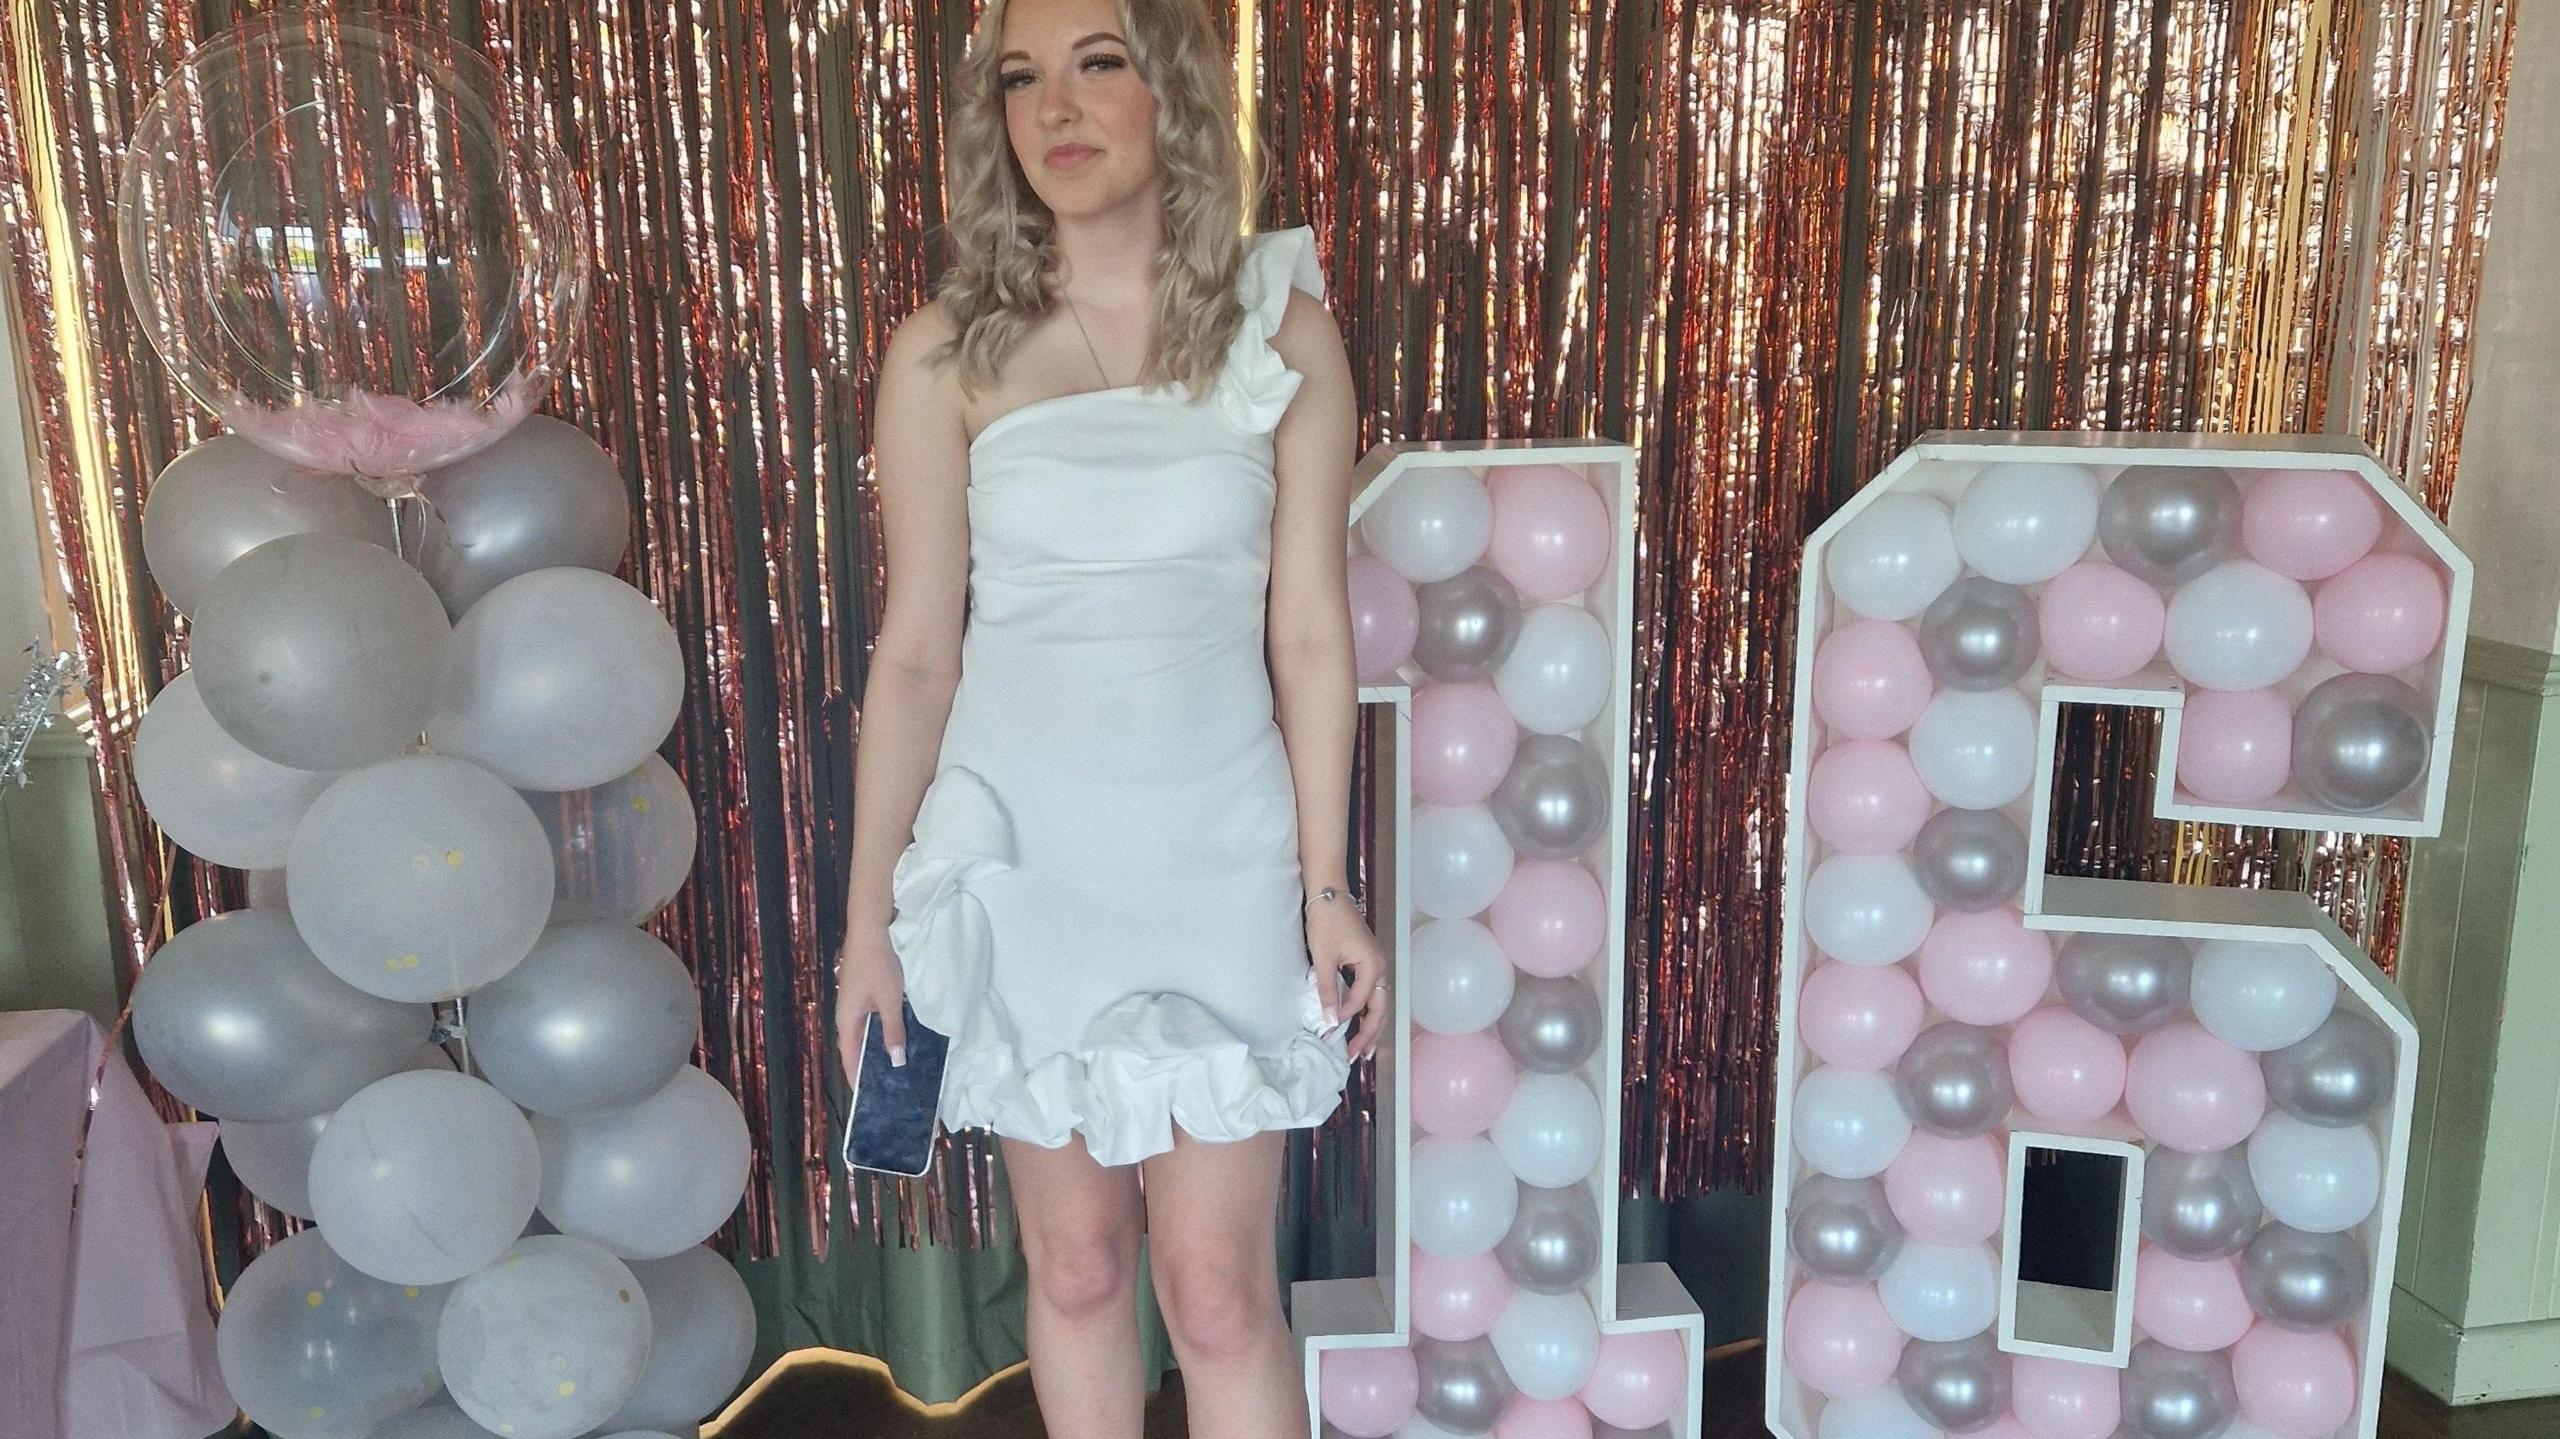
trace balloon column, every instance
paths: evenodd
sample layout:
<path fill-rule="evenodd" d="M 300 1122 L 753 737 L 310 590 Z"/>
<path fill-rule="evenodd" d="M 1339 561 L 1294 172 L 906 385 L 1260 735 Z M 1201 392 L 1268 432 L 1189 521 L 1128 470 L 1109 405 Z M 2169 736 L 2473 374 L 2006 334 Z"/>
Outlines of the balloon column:
<path fill-rule="evenodd" d="M 2066 702 L 2150 706 L 2166 712 L 2156 812 L 2198 821 L 2427 835 L 2440 826 L 2471 568 L 2434 522 L 2360 450 L 2321 441 L 1955 435 L 1908 450 L 1808 542 L 1801 609 L 1780 1077 L 1780 1173 L 1773 1236 L 1767 1423 L 1788 1439 L 2112 1439 L 2321 1439 L 2372 1434 L 2415 1070 L 2416 1031 L 2391 984 L 2307 896 L 2046 876 L 2056 720 Z M 2102 1274 L 2024 1271 L 2025 1237 L 2057 1219 L 2028 1173 L 2043 1151 L 2076 1151 L 2119 1166 L 2100 1222 L 2062 1230 Z"/>
<path fill-rule="evenodd" d="M 145 501 L 146 562 L 189 628 L 189 668 L 161 691 L 134 736 L 138 791 L 163 831 L 203 860 L 253 871 L 251 907 L 191 924 L 160 946 L 135 987 L 131 1020 L 142 1057 L 172 1095 L 222 1120 L 224 1150 L 254 1195 L 315 1225 L 254 1258 L 233 1286 L 216 1337 L 224 1380 L 251 1418 L 281 1438 L 685 1433 L 734 1389 L 753 1350 L 753 1310 L 734 1268 L 704 1244 L 733 1212 L 748 1174 L 750 1136 L 736 1099 L 691 1060 L 699 1005 L 685 965 L 640 926 L 671 901 L 692 863 L 696 823 L 683 785 L 657 751 L 677 718 L 685 682 L 676 634 L 648 598 L 615 577 L 630 529 L 626 489 L 615 461 L 572 425 L 526 413 L 584 300 L 584 257 L 556 227 L 572 195 L 555 147 L 510 106 L 489 66 L 428 31 L 386 19 L 297 12 L 249 21 L 190 58 L 143 116 L 125 191 L 128 280 L 171 366 L 232 428 L 170 462 Z"/>
<path fill-rule="evenodd" d="M 1381 747 L 1380 841 L 1369 893 L 1376 930 L 1396 958 L 1394 1041 L 1379 1049 L 1381 1220 L 1376 1276 L 1297 1284 L 1292 1308 L 1308 1355 L 1311 1409 L 1324 1431 L 1365 1438 L 1496 1433 L 1508 1439 L 1586 1439 L 1603 1430 L 1686 1438 L 1697 1433 L 1703 1321 L 1667 1266 L 1616 1264 L 1619 1059 L 1633 453 L 1621 445 L 1545 441 L 1531 446 L 1390 445 L 1364 460 L 1348 572 L 1358 674 Z"/>

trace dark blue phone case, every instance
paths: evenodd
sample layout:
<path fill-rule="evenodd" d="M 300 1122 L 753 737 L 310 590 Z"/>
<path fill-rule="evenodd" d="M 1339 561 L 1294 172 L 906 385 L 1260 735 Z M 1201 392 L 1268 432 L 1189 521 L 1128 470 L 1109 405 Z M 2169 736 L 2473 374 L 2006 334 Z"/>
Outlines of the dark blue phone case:
<path fill-rule="evenodd" d="M 855 1077 L 843 1150 L 846 1166 L 912 1177 L 924 1173 L 932 1156 L 948 1046 L 947 1037 L 918 1022 L 911 1005 L 902 1000 L 907 1062 L 902 1066 L 891 1065 L 876 1012 L 867 1017 L 860 1071 Z"/>

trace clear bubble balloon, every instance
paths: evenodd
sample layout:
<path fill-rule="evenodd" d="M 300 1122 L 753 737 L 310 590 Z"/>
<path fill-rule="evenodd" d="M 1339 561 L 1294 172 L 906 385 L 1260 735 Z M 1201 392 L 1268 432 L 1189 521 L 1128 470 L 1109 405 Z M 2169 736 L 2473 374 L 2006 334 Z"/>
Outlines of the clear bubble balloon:
<path fill-rule="evenodd" d="M 234 560 L 265 542 L 292 534 L 331 533 L 388 549 L 393 541 L 389 510 L 380 500 L 340 475 L 326 474 L 290 465 L 238 435 L 222 434 L 203 440 L 168 463 L 150 487 L 143 514 L 143 552 L 150 577 L 178 613 L 192 615 L 214 577 Z"/>
<path fill-rule="evenodd" d="M 598 1427 L 630 1400 L 646 1368 L 652 1348 L 653 1322 L 648 1296 L 633 1269 L 598 1245 L 563 1234 L 520 1238 L 499 1259 L 454 1286 L 438 1328 L 439 1371 L 456 1404 L 481 1425 L 513 1439 L 573 1439 Z"/>
<path fill-rule="evenodd" d="M 2367 814 L 2388 808 L 2410 792 L 2428 770 L 2432 740 L 2430 708 L 2410 685 L 2385 675 L 2342 674 L 2314 686 L 2295 711 L 2292 752 L 2294 779 L 2325 812 Z"/>
<path fill-rule="evenodd" d="M 548 836 L 556 863 L 551 924 L 604 919 L 637 926 L 658 914 L 673 898 L 690 875 L 698 848 L 698 821 L 685 782 L 661 755 L 652 754 L 627 774 L 588 790 L 521 792 Z"/>
<path fill-rule="evenodd" d="M 648 1304 L 653 1340 L 647 1365 L 625 1404 L 603 1426 L 606 1433 L 653 1430 L 686 1431 L 729 1399 L 746 1375 L 755 1348 L 756 1322 L 752 1296 L 737 1269 L 727 1258 L 706 1247 L 695 1247 L 663 1259 L 626 1261 L 640 1283 Z"/>
<path fill-rule="evenodd" d="M 350 984 L 390 998 L 432 1002 L 466 994 L 512 970 L 539 938 L 552 900 L 552 858 L 541 827 L 521 798 L 502 781 L 475 765 L 442 755 L 413 755 L 368 767 L 340 778 L 310 809 L 296 833 L 287 864 L 293 922 L 324 964 Z"/>
<path fill-rule="evenodd" d="M 699 1000 L 690 972 L 664 942 L 636 928 L 607 921 L 580 921 L 547 929 L 521 964 L 471 996 L 469 1019 L 472 1058 L 486 1079 L 515 1103 L 537 1114 L 573 1115 L 637 1102 L 662 1088 L 691 1057 L 699 1028 Z"/>
<path fill-rule="evenodd" d="M 541 1149 L 541 1211 L 565 1233 L 591 1239 L 624 1259 L 660 1259 L 703 1242 L 729 1219 L 744 1191 L 751 1154 L 750 1134 L 737 1100 L 712 1075 L 688 1065 L 654 1095 L 628 1106 L 569 1117 L 534 1115 L 533 1128 Z"/>
<path fill-rule="evenodd" d="M 300 817 L 335 777 L 332 772 L 295 769 L 269 760 L 240 744 L 216 721 L 204 703 L 193 670 L 182 673 L 154 697 L 134 735 L 132 761 L 135 786 L 152 820 L 181 848 L 215 864 L 251 869 L 281 866 Z"/>
<path fill-rule="evenodd" d="M 339 1254 L 364 1272 L 395 1283 L 430 1284 L 454 1281 L 494 1261 L 522 1233 L 542 1181 L 541 1158 L 522 1112 L 482 1080 L 460 1073 L 420 1070 L 391 1075 L 353 1096 L 336 1113 L 315 1144 L 310 1169 L 310 1196 L 316 1219 Z"/>
<path fill-rule="evenodd" d="M 327 1113 L 365 1086 L 400 1069 L 428 1036 L 433 1015 L 425 1006 L 391 1001 L 347 985 L 312 956 L 287 913 L 247 909 L 202 920 L 171 936 L 146 964 L 133 991 L 131 1024 L 137 1046 L 152 1075 L 172 1096 L 208 1114 L 228 1120 L 284 1121 Z"/>
<path fill-rule="evenodd" d="M 531 415 L 497 442 L 458 462 L 430 473 L 419 484 L 427 515 L 419 548 L 419 567 L 456 619 L 497 584 L 535 570 L 567 565 L 611 574 L 619 565 L 630 535 L 629 501 L 622 473 L 610 455 L 582 429 L 547 415 Z"/>
<path fill-rule="evenodd" d="M 2097 523 L 2098 538 L 2115 565 L 2163 589 L 2185 584 L 2240 553 L 2242 495 L 2230 473 L 2213 467 L 2170 465 L 2135 465 L 2118 474 L 2102 496 Z"/>
<path fill-rule="evenodd" d="M 384 493 L 405 493 L 418 472 L 490 444 L 542 400 L 585 315 L 590 262 L 575 181 L 546 118 L 477 53 L 426 25 L 374 14 L 340 16 L 324 9 L 251 17 L 190 54 L 136 119 L 120 169 L 117 213 L 123 274 L 142 328 L 184 389 L 235 430 L 298 465 L 365 476 Z"/>
<path fill-rule="evenodd" d="M 333 1251 L 318 1230 L 305 1230 L 276 1243 L 247 1264 L 227 1293 L 216 1333 L 216 1353 L 224 1385 L 250 1418 L 281 1439 L 332 1439 L 369 1432 L 429 1398 L 437 1389 L 436 1335 L 450 1286 L 390 1283 L 358 1271 Z"/>
<path fill-rule="evenodd" d="M 550 568 L 515 577 L 495 587 L 466 613 L 456 627 L 452 684 L 428 731 L 436 750 L 479 763 L 521 790 L 574 790 L 592 788 L 629 773 L 665 741 L 685 697 L 683 658 L 673 628 L 646 595 L 610 575 L 579 568 Z"/>
<path fill-rule="evenodd" d="M 310 1156 L 334 1111 L 299 1119 L 271 1121 L 223 1120 L 219 1137 L 225 1157 L 242 1185 L 267 1205 L 305 1220 L 315 1218 L 308 1189 Z M 402 1070 L 453 1071 L 453 1062 L 443 1049 L 428 1043 L 420 1048 Z"/>
<path fill-rule="evenodd" d="M 445 687 L 453 646 L 452 628 L 434 592 L 414 570 L 384 548 L 338 534 L 300 534 L 274 539 L 244 554 L 214 577 L 196 611 L 189 651 L 205 705 L 222 727 L 242 745 L 278 764 L 306 770 L 342 770 L 394 755 L 416 742 Z"/>

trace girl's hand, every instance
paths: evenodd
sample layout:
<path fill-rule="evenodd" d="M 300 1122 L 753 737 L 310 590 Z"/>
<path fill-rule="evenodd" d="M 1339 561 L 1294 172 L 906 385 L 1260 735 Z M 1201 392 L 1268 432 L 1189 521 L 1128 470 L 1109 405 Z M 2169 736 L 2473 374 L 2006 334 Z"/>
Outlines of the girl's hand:
<path fill-rule="evenodd" d="M 895 1064 L 903 1063 L 903 971 L 882 927 L 849 934 L 839 960 L 835 1018 L 837 1053 L 849 1084 L 858 1076 L 864 1046 L 865 1020 L 875 1011 L 880 1017 L 884 1044 Z"/>
<path fill-rule="evenodd" d="M 1374 1053 L 1384 1028 L 1387 991 L 1382 954 L 1368 925 L 1346 896 L 1317 901 L 1305 907 L 1305 925 L 1309 954 L 1316 971 L 1319 992 L 1331 1017 L 1355 1019 L 1347 1051 L 1354 1063 Z M 1350 970 L 1351 979 L 1346 993 L 1339 977 L 1339 970 Z"/>

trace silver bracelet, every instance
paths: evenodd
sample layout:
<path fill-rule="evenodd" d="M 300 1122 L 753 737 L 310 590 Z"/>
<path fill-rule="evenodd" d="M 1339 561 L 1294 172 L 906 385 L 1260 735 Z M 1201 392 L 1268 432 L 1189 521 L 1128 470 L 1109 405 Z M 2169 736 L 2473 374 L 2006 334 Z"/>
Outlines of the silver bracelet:
<path fill-rule="evenodd" d="M 1315 901 L 1328 900 L 1347 898 L 1346 894 L 1336 886 L 1327 885 L 1307 896 L 1302 902 L 1302 916 Z M 1355 911 L 1366 914 L 1355 899 L 1351 904 Z"/>

